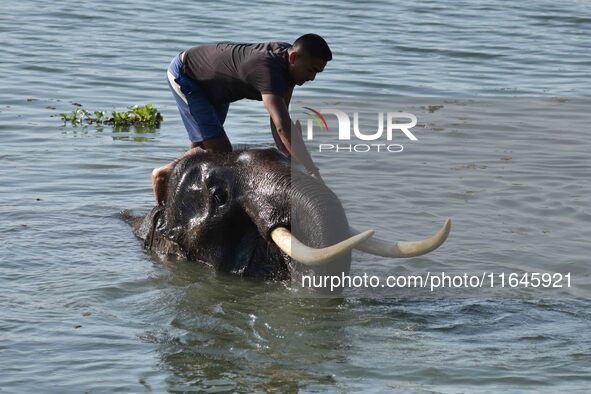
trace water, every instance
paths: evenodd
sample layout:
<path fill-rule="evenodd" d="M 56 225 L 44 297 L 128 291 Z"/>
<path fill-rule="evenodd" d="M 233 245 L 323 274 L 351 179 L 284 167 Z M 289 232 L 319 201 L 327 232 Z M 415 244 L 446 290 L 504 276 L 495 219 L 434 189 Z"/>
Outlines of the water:
<path fill-rule="evenodd" d="M 0 289 L 0 392 L 175 392 L 202 391 L 403 392 L 586 391 L 591 380 L 589 228 L 591 194 L 588 123 L 591 7 L 585 2 L 487 2 L 366 2 L 362 5 L 308 2 L 295 5 L 269 1 L 254 4 L 237 2 L 186 3 L 167 0 L 148 5 L 140 2 L 3 2 L 0 18 L 0 166 Z M 448 216 L 454 219 L 452 234 L 442 248 L 424 257 L 393 261 L 355 253 L 352 273 L 367 272 L 381 276 L 426 272 L 572 272 L 573 286 L 556 290 L 498 289 L 489 292 L 450 290 L 431 294 L 391 289 L 386 295 L 352 288 L 341 301 L 301 298 L 295 289 L 279 284 L 244 280 L 189 263 L 158 260 L 145 254 L 118 213 L 127 208 L 145 212 L 152 204 L 150 170 L 178 155 L 188 143 L 164 78 L 166 66 L 174 54 L 193 45 L 224 40 L 251 42 L 277 39 L 289 41 L 310 30 L 325 36 L 333 49 L 334 59 L 312 84 L 296 90 L 295 103 L 332 104 L 344 98 L 364 104 L 381 96 L 418 115 L 420 143 L 404 142 L 405 151 L 395 155 L 313 153 L 327 183 L 341 196 L 351 221 L 359 228 L 375 228 L 383 238 L 421 238 L 433 232 Z M 162 127 L 153 134 L 63 126 L 57 114 L 72 111 L 74 101 L 88 109 L 123 110 L 127 105 L 151 102 L 165 115 Z M 264 110 L 259 102 L 232 103 L 226 126 L 234 143 L 267 144 L 271 141 Z"/>

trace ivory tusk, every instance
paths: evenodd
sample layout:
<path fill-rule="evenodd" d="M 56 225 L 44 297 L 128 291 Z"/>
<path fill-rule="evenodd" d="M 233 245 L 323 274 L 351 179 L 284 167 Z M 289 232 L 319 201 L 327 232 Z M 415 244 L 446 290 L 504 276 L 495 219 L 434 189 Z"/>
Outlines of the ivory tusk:
<path fill-rule="evenodd" d="M 436 249 L 444 243 L 448 236 L 451 228 L 451 219 L 448 218 L 436 234 L 429 238 L 423 240 L 410 242 L 390 242 L 374 238 L 369 239 L 357 245 L 355 248 L 364 252 L 384 257 L 389 257 L 398 258 L 419 256 L 430 252 Z M 355 234 L 359 232 L 350 227 L 351 234 Z"/>
<path fill-rule="evenodd" d="M 277 246 L 285 253 L 293 259 L 307 266 L 316 266 L 328 263 L 333 259 L 338 256 L 349 251 L 357 245 L 371 237 L 375 233 L 372 229 L 351 237 L 334 245 L 322 248 L 314 248 L 307 246 L 302 243 L 285 227 L 278 227 L 271 232 L 271 237 Z"/>

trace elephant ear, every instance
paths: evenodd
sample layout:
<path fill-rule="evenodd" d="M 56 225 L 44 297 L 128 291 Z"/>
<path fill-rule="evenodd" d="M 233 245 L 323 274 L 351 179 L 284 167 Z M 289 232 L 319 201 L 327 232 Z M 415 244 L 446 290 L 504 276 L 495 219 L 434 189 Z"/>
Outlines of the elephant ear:
<path fill-rule="evenodd" d="M 158 221 L 158 219 L 161 215 L 163 209 L 159 207 L 154 207 L 142 220 L 138 227 L 134 226 L 134 235 L 141 239 L 145 241 L 154 231 Z"/>

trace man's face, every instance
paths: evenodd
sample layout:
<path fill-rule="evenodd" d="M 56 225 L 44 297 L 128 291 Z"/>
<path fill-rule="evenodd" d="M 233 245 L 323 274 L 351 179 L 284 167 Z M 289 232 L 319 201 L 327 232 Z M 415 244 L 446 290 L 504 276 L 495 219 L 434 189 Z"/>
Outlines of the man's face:
<path fill-rule="evenodd" d="M 325 60 L 302 55 L 294 51 L 289 56 L 289 73 L 294 82 L 299 86 L 303 85 L 305 82 L 314 80 L 317 73 L 322 72 L 327 63 Z"/>

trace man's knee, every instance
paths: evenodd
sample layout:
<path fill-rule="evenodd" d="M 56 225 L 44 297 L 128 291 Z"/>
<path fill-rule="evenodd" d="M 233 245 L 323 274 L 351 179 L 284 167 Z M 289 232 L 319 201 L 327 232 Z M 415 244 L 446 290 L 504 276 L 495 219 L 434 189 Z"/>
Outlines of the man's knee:
<path fill-rule="evenodd" d="M 214 138 L 199 142 L 192 142 L 192 148 L 198 147 L 206 151 L 211 152 L 232 152 L 232 147 L 230 142 L 225 134 L 221 136 Z"/>

